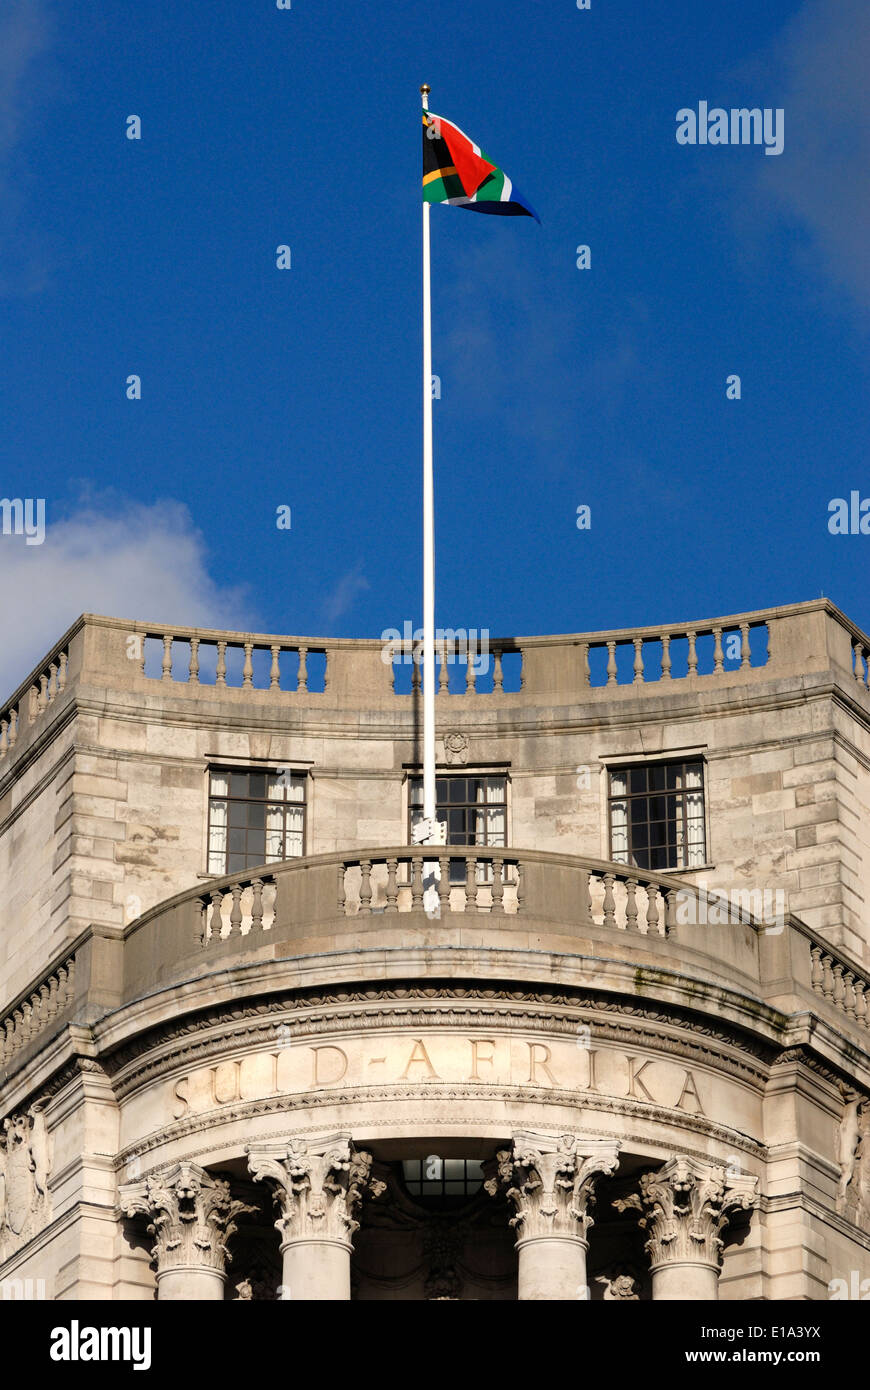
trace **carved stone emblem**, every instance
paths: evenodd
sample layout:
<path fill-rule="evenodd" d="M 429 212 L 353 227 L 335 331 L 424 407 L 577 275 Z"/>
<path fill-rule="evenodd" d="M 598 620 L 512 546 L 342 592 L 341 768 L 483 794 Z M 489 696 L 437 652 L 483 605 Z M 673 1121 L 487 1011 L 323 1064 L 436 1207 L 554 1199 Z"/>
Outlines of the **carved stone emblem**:
<path fill-rule="evenodd" d="M 452 732 L 444 736 L 444 744 L 445 760 L 448 765 L 466 764 L 468 759 L 468 738 L 460 732 Z"/>
<path fill-rule="evenodd" d="M 48 1192 L 48 1177 L 50 1169 L 49 1140 L 41 1103 L 36 1103 L 25 1113 L 11 1116 L 4 1120 L 0 1136 L 0 1256 L 5 1258 L 43 1228 L 50 1217 L 50 1202 Z"/>

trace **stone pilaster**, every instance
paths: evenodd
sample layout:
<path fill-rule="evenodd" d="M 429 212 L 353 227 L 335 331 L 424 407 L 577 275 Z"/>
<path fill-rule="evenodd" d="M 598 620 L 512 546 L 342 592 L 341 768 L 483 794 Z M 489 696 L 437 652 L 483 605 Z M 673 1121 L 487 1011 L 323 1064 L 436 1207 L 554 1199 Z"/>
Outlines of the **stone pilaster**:
<path fill-rule="evenodd" d="M 513 1135 L 513 1148 L 498 1152 L 498 1177 L 490 1178 L 485 1185 L 492 1196 L 502 1186 L 516 1210 L 510 1224 L 517 1230 L 518 1274 L 518 1300 L 573 1300 L 589 1298 L 586 1281 L 587 1234 L 592 1223 L 595 1177 L 612 1172 L 617 1165 L 619 1142 L 584 1139 L 573 1135 L 560 1136 L 523 1132 Z"/>
<path fill-rule="evenodd" d="M 668 1161 L 659 1171 L 641 1176 L 640 1191 L 614 1203 L 620 1211 L 633 1208 L 640 1212 L 639 1224 L 648 1236 L 645 1247 L 650 1256 L 653 1299 L 707 1301 L 718 1299 L 718 1283 L 723 1245 L 721 1234 L 733 1210 L 755 1207 L 757 1178 L 747 1175 L 731 1175 L 724 1167 L 706 1164 L 678 1156 Z"/>
<path fill-rule="evenodd" d="M 151 1256 L 157 1266 L 158 1300 L 219 1300 L 223 1298 L 227 1264 L 230 1260 L 226 1244 L 236 1229 L 234 1218 L 242 1212 L 250 1212 L 255 1209 L 231 1198 L 229 1183 L 190 1163 L 180 1162 L 142 1181 L 123 1186 L 119 1194 L 121 1210 L 129 1217 L 144 1216 L 148 1223 L 148 1233 L 156 1237 Z"/>
<path fill-rule="evenodd" d="M 385 1184 L 370 1177 L 372 1155 L 354 1150 L 348 1133 L 305 1137 L 249 1150 L 249 1168 L 254 1179 L 268 1181 L 281 1214 L 275 1224 L 280 1233 L 283 1262 L 282 1299 L 287 1300 L 349 1300 L 352 1237 L 359 1225 L 356 1217 L 365 1189 L 374 1197 L 385 1189 Z"/>

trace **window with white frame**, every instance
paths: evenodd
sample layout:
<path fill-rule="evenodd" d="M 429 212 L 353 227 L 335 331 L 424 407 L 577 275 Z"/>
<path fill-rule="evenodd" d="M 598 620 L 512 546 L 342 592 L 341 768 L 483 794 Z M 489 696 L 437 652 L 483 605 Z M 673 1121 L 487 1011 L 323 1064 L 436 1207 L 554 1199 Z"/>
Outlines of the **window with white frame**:
<path fill-rule="evenodd" d="M 261 864 L 304 855 L 306 800 L 306 774 L 286 771 L 263 771 L 239 768 L 216 768 L 209 772 L 208 872 L 217 875 L 233 873 Z"/>
<path fill-rule="evenodd" d="M 695 760 L 645 764 L 611 769 L 609 775 L 610 857 L 615 862 L 659 872 L 703 866 L 706 862 L 706 848 L 703 761 Z"/>

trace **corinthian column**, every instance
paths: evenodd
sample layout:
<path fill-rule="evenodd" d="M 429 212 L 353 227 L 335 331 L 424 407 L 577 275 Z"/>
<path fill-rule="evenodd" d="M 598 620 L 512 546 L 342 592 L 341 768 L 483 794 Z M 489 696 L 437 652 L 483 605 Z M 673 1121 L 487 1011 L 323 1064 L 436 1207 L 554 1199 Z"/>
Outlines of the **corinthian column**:
<path fill-rule="evenodd" d="M 640 1192 L 613 1203 L 620 1211 L 633 1207 L 640 1212 L 639 1224 L 649 1234 L 645 1247 L 651 1258 L 652 1294 L 654 1300 L 717 1301 L 723 1242 L 721 1234 L 733 1210 L 755 1207 L 757 1178 L 747 1175 L 730 1176 L 725 1168 L 678 1157 L 670 1160 L 657 1172 L 643 1175 L 640 1180 Z"/>
<path fill-rule="evenodd" d="M 586 1275 L 587 1232 L 593 1223 L 590 1210 L 594 1203 L 594 1180 L 598 1174 L 613 1172 L 618 1160 L 619 1142 L 582 1139 L 572 1135 L 558 1136 L 524 1132 L 513 1135 L 513 1149 L 498 1152 L 498 1176 L 488 1180 L 485 1186 L 492 1196 L 502 1185 L 516 1210 L 510 1224 L 517 1230 L 518 1300 L 574 1300 L 588 1298 Z"/>
<path fill-rule="evenodd" d="M 295 1139 L 276 1145 L 265 1146 L 249 1152 L 249 1169 L 255 1180 L 267 1180 L 282 1214 L 275 1224 L 280 1233 L 283 1262 L 282 1298 L 293 1300 L 349 1300 L 352 1238 L 360 1223 L 354 1218 L 366 1187 L 374 1197 L 384 1190 L 386 1184 L 370 1178 L 372 1155 L 354 1150 L 347 1133 Z"/>
<path fill-rule="evenodd" d="M 236 1230 L 234 1219 L 240 1213 L 254 1211 L 252 1207 L 231 1198 L 229 1183 L 192 1164 L 182 1161 L 144 1180 L 122 1187 L 119 1194 L 121 1210 L 129 1217 L 146 1216 L 148 1233 L 156 1238 L 151 1254 L 157 1269 L 158 1300 L 222 1300 L 229 1256 L 226 1243 Z"/>

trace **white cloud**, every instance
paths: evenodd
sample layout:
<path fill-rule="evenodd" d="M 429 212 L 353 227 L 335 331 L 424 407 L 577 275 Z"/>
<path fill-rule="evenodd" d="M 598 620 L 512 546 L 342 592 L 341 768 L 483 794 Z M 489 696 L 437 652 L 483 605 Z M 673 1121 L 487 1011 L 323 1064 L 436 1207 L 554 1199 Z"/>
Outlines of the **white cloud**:
<path fill-rule="evenodd" d="M 186 506 L 170 499 L 147 505 L 103 497 L 81 507 L 67 519 L 53 524 L 49 510 L 44 544 L 28 546 L 20 535 L 0 535 L 0 591 L 4 596 L 0 658 L 0 699 L 9 695 L 82 611 L 180 626 L 207 626 L 254 631 L 247 592 L 238 587 L 220 587 L 207 572 L 209 549 L 205 538 L 195 527 Z"/>
<path fill-rule="evenodd" d="M 821 271 L 863 305 L 870 304 L 870 257 L 867 250 L 867 229 L 870 218 L 867 173 L 870 163 L 870 91 L 866 75 L 870 72 L 870 8 L 865 0 L 806 0 L 764 59 L 757 60 L 756 72 L 765 66 L 765 103 L 785 110 L 785 149 L 781 156 L 761 160 L 756 172 L 758 193 L 770 211 L 784 215 L 790 225 L 809 236 L 809 247 L 794 246 L 794 253 L 803 259 L 811 283 L 812 270 Z"/>
<path fill-rule="evenodd" d="M 324 621 L 329 628 L 352 609 L 358 594 L 370 588 L 369 582 L 361 572 L 361 565 L 357 564 L 356 568 L 342 576 L 324 602 L 322 610 Z"/>

